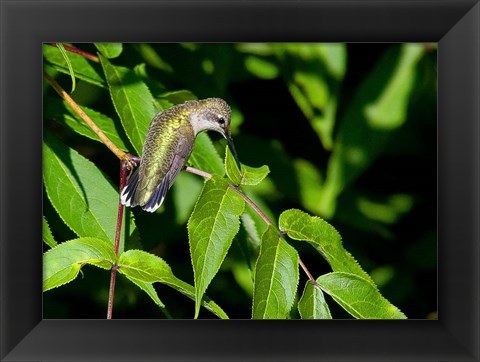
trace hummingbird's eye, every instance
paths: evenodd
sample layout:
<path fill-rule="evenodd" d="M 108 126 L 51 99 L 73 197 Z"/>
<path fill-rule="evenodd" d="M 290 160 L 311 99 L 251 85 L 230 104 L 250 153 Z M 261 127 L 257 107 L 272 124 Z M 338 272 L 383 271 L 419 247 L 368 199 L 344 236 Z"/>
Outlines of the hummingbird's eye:
<path fill-rule="evenodd" d="M 221 115 L 218 119 L 218 123 L 221 125 L 224 125 L 225 124 L 225 120 Z"/>

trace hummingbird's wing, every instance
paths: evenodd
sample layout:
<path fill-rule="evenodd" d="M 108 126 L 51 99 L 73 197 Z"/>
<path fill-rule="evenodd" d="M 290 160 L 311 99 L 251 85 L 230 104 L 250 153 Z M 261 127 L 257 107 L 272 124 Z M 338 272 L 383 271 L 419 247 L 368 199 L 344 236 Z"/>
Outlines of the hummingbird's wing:
<path fill-rule="evenodd" d="M 167 190 L 172 186 L 177 176 L 182 169 L 185 165 L 192 152 L 194 144 L 195 139 L 195 135 L 192 127 L 188 124 L 180 128 L 176 131 L 181 135 L 178 138 L 177 146 L 175 150 L 171 165 L 166 175 L 165 180 L 168 184 Z"/>
<path fill-rule="evenodd" d="M 193 130 L 188 123 L 187 126 L 178 128 L 177 131 L 180 137 L 178 137 L 176 146 L 171 158 L 171 162 L 167 172 L 156 189 L 155 190 L 150 198 L 142 207 L 146 211 L 153 212 L 161 206 L 167 192 L 173 184 L 177 176 L 185 164 L 193 149 L 193 141 L 194 137 Z"/>

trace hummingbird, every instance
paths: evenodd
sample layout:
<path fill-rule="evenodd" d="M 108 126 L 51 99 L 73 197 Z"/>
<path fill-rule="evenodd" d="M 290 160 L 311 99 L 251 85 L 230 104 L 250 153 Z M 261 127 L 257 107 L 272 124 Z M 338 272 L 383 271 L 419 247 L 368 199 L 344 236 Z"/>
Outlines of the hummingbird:
<path fill-rule="evenodd" d="M 155 115 L 151 122 L 144 142 L 141 159 L 138 167 L 129 178 L 121 193 L 121 204 L 131 207 L 140 206 L 146 211 L 153 212 L 161 206 L 167 192 L 173 184 L 177 176 L 186 163 L 193 149 L 195 138 L 201 132 L 210 130 L 218 132 L 226 139 L 238 166 L 240 165 L 230 132 L 231 108 L 222 98 L 208 98 L 201 100 L 191 100 L 162 111 Z"/>

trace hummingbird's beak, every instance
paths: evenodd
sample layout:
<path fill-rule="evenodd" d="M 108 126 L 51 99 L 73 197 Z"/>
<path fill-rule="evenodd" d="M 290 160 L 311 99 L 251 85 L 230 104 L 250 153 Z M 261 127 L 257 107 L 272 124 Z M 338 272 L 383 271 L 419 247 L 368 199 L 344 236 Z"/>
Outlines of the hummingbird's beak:
<path fill-rule="evenodd" d="M 228 143 L 228 145 L 230 149 L 231 150 L 237 164 L 239 170 L 241 171 L 241 165 L 239 160 L 238 155 L 235 148 L 232 137 L 230 135 L 226 135 L 226 139 Z"/>

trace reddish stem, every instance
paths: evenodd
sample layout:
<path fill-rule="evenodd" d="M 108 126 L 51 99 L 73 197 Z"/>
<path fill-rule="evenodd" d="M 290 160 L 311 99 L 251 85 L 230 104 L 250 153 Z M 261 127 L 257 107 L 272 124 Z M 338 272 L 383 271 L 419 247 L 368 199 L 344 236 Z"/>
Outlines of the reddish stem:
<path fill-rule="evenodd" d="M 119 266 L 115 263 L 111 270 L 111 275 L 110 284 L 108 305 L 107 314 L 107 319 L 112 319 L 113 306 L 115 285 L 116 277 L 116 272 Z M 118 259 L 120 241 L 122 225 L 123 221 L 123 215 L 124 207 L 120 200 L 119 201 L 115 240 L 115 251 L 116 259 Z M 126 183 L 126 177 L 127 171 L 130 166 L 130 162 L 134 162 L 129 157 L 128 159 L 120 161 L 121 165 L 120 176 L 120 183 L 119 188 L 121 193 Z"/>
<path fill-rule="evenodd" d="M 265 222 L 268 225 L 274 225 L 271 221 L 255 203 L 245 194 L 236 186 L 233 185 L 229 183 L 229 187 L 238 193 L 257 213 Z"/>
<path fill-rule="evenodd" d="M 116 276 L 117 265 L 116 264 L 112 267 L 111 274 L 110 284 L 109 293 L 108 305 L 107 314 L 107 319 L 110 320 L 112 319 L 113 305 Z"/>
<path fill-rule="evenodd" d="M 77 48 L 63 44 L 64 49 L 73 53 L 75 53 L 84 57 L 95 62 L 99 63 L 99 57 L 90 53 L 89 53 Z M 49 45 L 56 47 L 57 45 L 57 43 L 49 43 Z"/>

